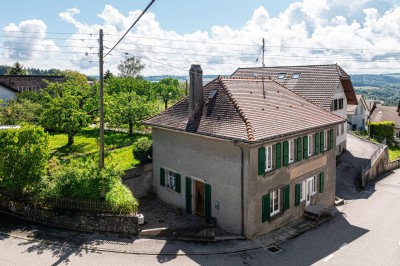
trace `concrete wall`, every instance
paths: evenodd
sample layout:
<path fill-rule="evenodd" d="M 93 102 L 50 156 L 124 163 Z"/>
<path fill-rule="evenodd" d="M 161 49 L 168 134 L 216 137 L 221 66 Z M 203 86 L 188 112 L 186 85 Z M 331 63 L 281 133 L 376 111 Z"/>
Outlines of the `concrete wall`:
<path fill-rule="evenodd" d="M 132 192 L 135 198 L 140 198 L 145 196 L 152 192 L 153 186 L 153 164 L 147 164 L 145 165 L 130 169 L 125 171 L 125 174 L 122 180 L 124 185 L 128 187 Z"/>
<path fill-rule="evenodd" d="M 9 89 L 5 87 L 0 85 L 0 99 L 4 101 L 6 101 L 16 97 L 16 92 Z"/>
<path fill-rule="evenodd" d="M 155 191 L 161 200 L 185 210 L 186 204 L 185 195 L 186 191 L 185 180 L 185 176 L 211 185 L 211 216 L 216 218 L 217 224 L 226 229 L 235 233 L 241 234 L 241 198 L 240 194 L 241 182 L 241 156 L 240 149 L 234 146 L 233 142 L 200 136 L 188 133 L 181 133 L 157 128 L 153 128 L 153 172 L 154 174 L 153 183 Z M 181 193 L 176 192 L 165 186 L 160 185 L 160 167 L 181 174 Z M 192 210 L 194 211 L 194 205 L 195 199 L 192 187 Z M 219 202 L 219 208 L 215 207 L 215 201 Z"/>
<path fill-rule="evenodd" d="M 261 146 L 254 146 L 250 151 L 249 181 L 246 201 L 245 235 L 250 238 L 262 234 L 269 232 L 289 222 L 302 216 L 305 208 L 305 203 L 300 204 L 300 206 L 295 207 L 295 184 L 324 171 L 325 179 L 324 193 L 318 193 L 319 181 L 318 176 L 316 185 L 317 189 L 317 194 L 313 196 L 311 204 L 315 204 L 324 208 L 334 205 L 336 180 L 336 170 L 335 149 L 328 150 L 321 154 L 315 155 L 307 159 L 284 166 L 280 169 L 271 171 L 262 176 L 258 176 L 258 148 Z M 276 189 L 281 188 L 286 185 L 290 185 L 290 205 L 289 209 L 276 215 L 268 222 L 262 222 L 262 197 L 267 194 Z M 276 144 L 276 142 L 264 144 L 264 146 L 272 145 Z M 282 142 L 286 140 L 291 140 L 289 139 L 281 139 L 277 142 Z M 283 199 L 283 194 L 280 198 Z M 334 132 L 336 135 L 336 128 Z"/>

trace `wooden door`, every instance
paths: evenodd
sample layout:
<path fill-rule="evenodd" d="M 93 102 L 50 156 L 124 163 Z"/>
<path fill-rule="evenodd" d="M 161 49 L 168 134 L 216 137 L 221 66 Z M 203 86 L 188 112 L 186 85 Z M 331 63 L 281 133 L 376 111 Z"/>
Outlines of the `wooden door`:
<path fill-rule="evenodd" d="M 204 199 L 204 183 L 197 181 L 196 182 L 196 187 L 195 191 L 196 199 L 196 213 L 197 215 L 204 216 L 204 208 L 205 204 Z"/>

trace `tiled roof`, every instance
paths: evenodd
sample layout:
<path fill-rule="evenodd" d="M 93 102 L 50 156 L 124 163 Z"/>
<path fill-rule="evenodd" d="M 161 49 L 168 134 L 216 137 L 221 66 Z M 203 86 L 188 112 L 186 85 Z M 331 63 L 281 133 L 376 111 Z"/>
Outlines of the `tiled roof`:
<path fill-rule="evenodd" d="M 188 123 L 188 101 L 187 97 L 163 112 L 145 121 L 145 125 L 189 132 L 221 138 L 238 140 L 245 142 L 254 142 L 286 136 L 335 124 L 343 123 L 345 120 L 313 104 L 291 91 L 285 88 L 274 81 L 268 79 L 264 80 L 257 78 L 217 78 L 204 87 L 204 95 L 205 103 L 201 114 L 196 121 Z M 213 90 L 218 90 L 215 98 L 209 99 L 209 94 Z M 263 96 L 263 87 L 265 92 L 265 100 Z"/>
<path fill-rule="evenodd" d="M 335 64 L 330 65 L 317 65 L 295 66 L 287 66 L 247 68 L 239 68 L 232 75 L 233 77 L 237 76 L 244 77 L 242 76 L 252 77 L 256 74 L 258 78 L 262 77 L 267 78 L 269 77 L 289 89 L 305 98 L 315 104 L 329 111 L 331 106 L 332 99 L 341 81 L 344 88 L 348 104 L 357 104 L 355 93 L 350 80 L 350 76 L 339 66 Z M 283 73 L 287 74 L 282 78 L 278 79 L 278 74 L 283 74 Z M 298 78 L 294 78 L 293 74 L 299 74 Z"/>
<path fill-rule="evenodd" d="M 392 121 L 395 123 L 395 128 L 400 128 L 400 117 L 397 112 L 397 107 L 393 106 L 377 106 L 374 110 L 370 117 L 370 121 L 373 122 Z"/>

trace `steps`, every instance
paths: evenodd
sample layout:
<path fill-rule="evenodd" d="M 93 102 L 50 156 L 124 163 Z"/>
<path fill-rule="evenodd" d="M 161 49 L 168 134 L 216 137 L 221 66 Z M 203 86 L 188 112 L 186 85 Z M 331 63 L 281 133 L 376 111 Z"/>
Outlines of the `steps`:
<path fill-rule="evenodd" d="M 303 214 L 303 216 L 314 221 L 317 221 L 321 219 L 326 215 L 328 214 L 327 209 L 321 207 L 317 205 L 309 205 L 305 210 Z"/>

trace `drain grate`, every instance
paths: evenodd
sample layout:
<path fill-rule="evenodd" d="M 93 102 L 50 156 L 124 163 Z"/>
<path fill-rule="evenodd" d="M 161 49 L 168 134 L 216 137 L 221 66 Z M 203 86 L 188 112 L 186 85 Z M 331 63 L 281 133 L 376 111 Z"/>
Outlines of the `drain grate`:
<path fill-rule="evenodd" d="M 283 251 L 284 250 L 279 247 L 275 245 L 271 245 L 273 246 L 270 246 L 267 248 L 271 253 L 276 254 L 277 254 Z"/>

